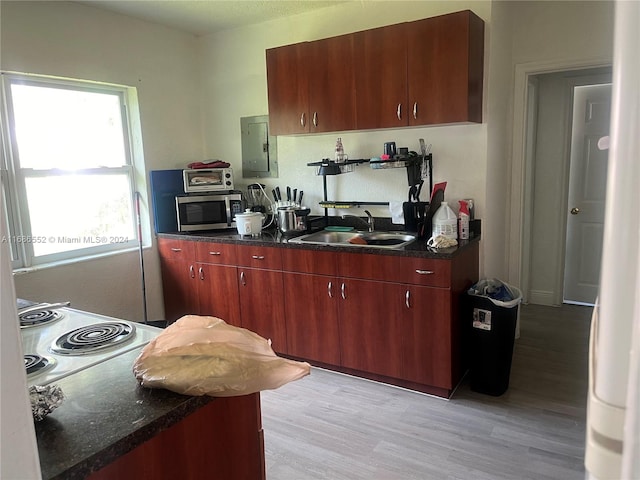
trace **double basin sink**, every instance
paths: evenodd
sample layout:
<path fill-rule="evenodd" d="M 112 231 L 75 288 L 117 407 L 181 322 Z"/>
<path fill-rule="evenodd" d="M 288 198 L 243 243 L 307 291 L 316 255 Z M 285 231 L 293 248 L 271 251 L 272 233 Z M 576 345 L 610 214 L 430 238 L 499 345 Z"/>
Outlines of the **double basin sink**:
<path fill-rule="evenodd" d="M 290 239 L 289 243 L 337 246 L 343 247 L 346 246 L 375 248 L 386 249 L 401 249 L 413 242 L 417 238 L 413 235 L 402 232 L 393 232 L 337 231 L 322 230 Z"/>

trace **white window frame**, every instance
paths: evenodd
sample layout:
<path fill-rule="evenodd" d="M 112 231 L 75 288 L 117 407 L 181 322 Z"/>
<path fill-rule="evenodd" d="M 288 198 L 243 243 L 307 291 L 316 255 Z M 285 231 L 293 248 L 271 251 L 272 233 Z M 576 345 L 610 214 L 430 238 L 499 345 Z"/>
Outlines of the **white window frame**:
<path fill-rule="evenodd" d="M 9 237 L 1 240 L 10 242 L 11 259 L 14 270 L 37 268 L 82 260 L 132 250 L 140 245 L 140 234 L 146 239 L 150 239 L 150 228 L 145 224 L 143 233 L 136 212 L 141 196 L 138 192 L 146 192 L 143 158 L 141 154 L 141 145 L 136 149 L 131 140 L 142 135 L 132 135 L 132 125 L 139 130 L 140 123 L 137 109 L 130 108 L 130 101 L 138 102 L 135 88 L 123 86 L 8 72 L 1 72 L 2 118 L 2 162 L 0 166 L 3 188 L 2 208 L 6 211 Z M 13 116 L 10 88 L 12 84 L 39 85 L 49 87 L 114 94 L 119 97 L 125 150 L 126 164 L 119 167 L 101 167 L 70 171 L 54 169 L 41 170 L 20 168 Z M 33 247 L 35 241 L 49 241 L 31 236 L 25 178 L 60 175 L 107 175 L 124 173 L 128 176 L 131 206 L 131 217 L 133 238 L 110 240 L 106 238 L 95 246 L 36 256 Z M 144 211 L 144 216 L 148 223 L 148 212 Z"/>

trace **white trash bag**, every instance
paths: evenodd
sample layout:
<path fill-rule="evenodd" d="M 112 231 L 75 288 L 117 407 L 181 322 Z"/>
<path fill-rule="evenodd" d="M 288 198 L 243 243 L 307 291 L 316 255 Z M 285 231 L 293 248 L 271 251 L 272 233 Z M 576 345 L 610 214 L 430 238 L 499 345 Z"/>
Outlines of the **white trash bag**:
<path fill-rule="evenodd" d="M 249 330 L 230 325 L 219 318 L 207 316 L 186 315 L 175 322 L 144 347 L 133 366 L 133 373 L 142 386 L 150 388 L 164 388 L 181 394 L 199 396 L 206 395 L 218 397 L 239 396 L 270 389 L 274 389 L 310 374 L 310 365 L 305 362 L 299 362 L 278 357 L 272 349 L 269 341 Z"/>

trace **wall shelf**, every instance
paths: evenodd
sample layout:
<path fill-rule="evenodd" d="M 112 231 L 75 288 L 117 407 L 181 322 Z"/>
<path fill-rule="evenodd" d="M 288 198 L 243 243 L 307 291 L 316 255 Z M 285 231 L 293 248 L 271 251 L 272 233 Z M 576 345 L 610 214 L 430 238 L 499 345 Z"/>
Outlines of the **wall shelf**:
<path fill-rule="evenodd" d="M 431 185 L 432 159 L 432 153 L 427 155 L 419 156 L 413 156 L 405 158 L 392 160 L 350 159 L 342 163 L 338 163 L 329 159 L 324 159 L 321 161 L 307 163 L 307 166 L 316 167 L 316 174 L 323 177 L 324 200 L 319 202 L 319 206 L 324 208 L 324 213 L 325 221 L 328 225 L 328 209 L 342 209 L 361 208 L 365 206 L 388 206 L 390 202 L 354 201 L 330 201 L 327 197 L 327 182 L 326 177 L 352 172 L 357 165 L 368 163 L 372 169 L 407 168 L 408 185 L 413 188 L 417 184 L 422 184 L 421 173 L 422 168 L 425 161 L 429 174 L 429 182 Z"/>

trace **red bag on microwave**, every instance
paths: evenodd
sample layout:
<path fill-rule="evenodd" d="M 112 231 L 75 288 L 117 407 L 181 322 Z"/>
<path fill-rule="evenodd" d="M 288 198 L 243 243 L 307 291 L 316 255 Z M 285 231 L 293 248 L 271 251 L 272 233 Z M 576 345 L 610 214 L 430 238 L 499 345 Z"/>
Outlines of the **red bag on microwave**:
<path fill-rule="evenodd" d="M 310 365 L 305 362 L 299 362 L 278 357 L 272 349 L 269 341 L 249 330 L 233 326 L 216 317 L 187 315 L 174 322 L 142 349 L 133 366 L 133 373 L 142 386 L 150 388 L 164 388 L 181 394 L 198 396 L 205 395 L 220 397 L 245 395 L 263 390 L 274 389 L 310 374 Z"/>

